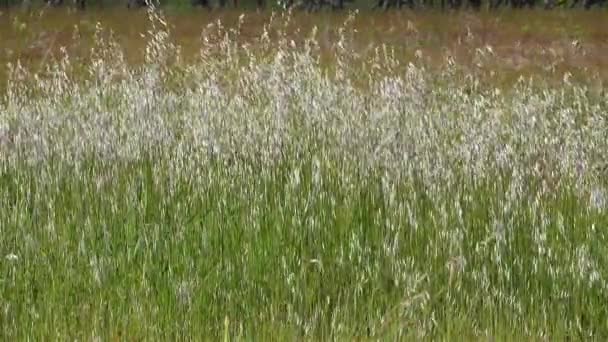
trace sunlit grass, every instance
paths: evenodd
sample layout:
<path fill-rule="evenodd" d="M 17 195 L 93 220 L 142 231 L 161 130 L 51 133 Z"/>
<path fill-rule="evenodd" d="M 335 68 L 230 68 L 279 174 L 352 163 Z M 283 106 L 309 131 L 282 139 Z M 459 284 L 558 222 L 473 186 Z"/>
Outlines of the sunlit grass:
<path fill-rule="evenodd" d="M 285 27 L 288 17 L 277 16 L 259 35 L 243 43 L 238 29 L 209 28 L 195 60 L 187 60 L 163 18 L 149 11 L 149 32 L 142 38 L 141 63 L 131 66 L 121 44 L 98 25 L 88 63 L 76 62 L 67 50 L 35 72 L 15 62 L 8 67 L 8 82 L 0 106 L 0 338 L 4 340 L 43 339 L 259 339 L 263 340 L 442 339 L 448 340 L 605 339 L 608 333 L 606 305 L 608 172 L 605 153 L 608 149 L 608 96 L 598 78 L 579 79 L 563 73 L 557 83 L 524 77 L 505 88 L 449 58 L 440 66 L 429 66 L 422 51 L 406 62 L 390 46 L 374 46 L 365 53 L 358 49 L 352 17 L 321 46 L 323 31 L 312 29 L 294 40 Z M 492 63 L 491 48 L 478 52 L 478 63 Z"/>

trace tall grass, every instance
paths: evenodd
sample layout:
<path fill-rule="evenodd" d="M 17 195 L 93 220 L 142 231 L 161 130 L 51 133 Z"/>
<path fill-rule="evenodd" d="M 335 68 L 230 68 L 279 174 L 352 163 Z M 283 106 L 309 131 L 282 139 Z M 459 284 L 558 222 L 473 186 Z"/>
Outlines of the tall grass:
<path fill-rule="evenodd" d="M 289 15 L 273 17 L 254 44 L 239 44 L 239 30 L 211 25 L 203 36 L 199 60 L 185 63 L 162 18 L 152 11 L 143 64 L 136 68 L 125 63 L 122 47 L 99 27 L 91 59 L 85 65 L 71 62 L 69 54 L 50 62 L 44 72 L 34 73 L 17 64 L 9 65 L 9 83 L 0 105 L 0 335 L 3 340 L 28 339 L 347 339 L 603 339 L 607 337 L 607 207 L 608 96 L 604 89 L 573 82 L 566 76 L 559 86 L 523 78 L 506 91 L 481 81 L 449 61 L 439 70 L 427 70 L 423 62 L 406 64 L 388 47 L 381 45 L 364 53 L 353 48 L 350 18 L 338 32 L 331 64 L 321 63 L 316 32 L 300 43 L 285 38 Z"/>

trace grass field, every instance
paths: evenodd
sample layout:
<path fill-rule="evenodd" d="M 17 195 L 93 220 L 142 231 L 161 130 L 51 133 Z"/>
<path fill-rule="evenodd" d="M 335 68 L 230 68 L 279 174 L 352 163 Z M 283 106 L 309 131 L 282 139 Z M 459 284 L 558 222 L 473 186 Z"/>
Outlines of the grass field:
<path fill-rule="evenodd" d="M 101 12 L 73 13 L 54 11 L 44 14 L 4 13 L 0 32 L 4 82 L 0 104 L 0 340 L 182 340 L 605 340 L 608 336 L 608 160 L 608 94 L 606 90 L 608 32 L 598 24 L 605 13 L 535 12 L 488 14 L 405 13 L 342 15 L 285 15 L 217 13 L 183 14 Z M 225 24 L 207 27 L 219 17 Z"/>

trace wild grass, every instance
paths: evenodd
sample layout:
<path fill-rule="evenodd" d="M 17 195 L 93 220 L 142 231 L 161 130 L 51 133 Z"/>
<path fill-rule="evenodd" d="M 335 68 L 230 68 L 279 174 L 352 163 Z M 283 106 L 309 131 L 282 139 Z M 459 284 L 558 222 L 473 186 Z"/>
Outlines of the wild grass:
<path fill-rule="evenodd" d="M 348 28 L 348 33 L 354 33 L 350 48 L 358 53 L 365 54 L 382 44 L 392 47 L 402 63 L 412 62 L 421 63 L 416 57 L 417 52 L 422 53 L 426 67 L 443 66 L 448 55 L 462 68 L 467 68 L 481 78 L 486 74 L 494 74 L 491 81 L 494 85 L 509 88 L 521 76 L 533 76 L 560 82 L 565 71 L 583 79 L 595 74 L 605 82 L 608 78 L 608 32 L 605 28 L 606 14 L 604 10 L 584 11 L 580 10 L 532 11 L 482 11 L 478 13 L 467 11 L 451 11 L 444 13 L 437 11 L 373 11 L 361 9 Z M 86 63 L 90 58 L 89 52 L 95 43 L 96 26 L 98 22 L 112 31 L 130 65 L 141 64 L 146 42 L 142 37 L 151 27 L 145 11 L 128 11 L 123 8 L 110 7 L 82 12 L 63 8 L 49 8 L 27 11 L 15 10 L 0 12 L 0 65 L 19 61 L 36 73 L 47 64 L 50 57 L 60 57 L 62 48 L 66 49 L 73 63 Z M 243 9 L 210 11 L 195 8 L 184 12 L 163 8 L 163 17 L 172 33 L 172 41 L 180 46 L 184 62 L 193 63 L 198 60 L 202 33 L 208 24 L 220 21 L 224 27 L 235 28 Z M 269 26 L 270 40 L 274 40 L 273 32 L 281 28 L 287 38 L 301 43 L 315 26 L 322 62 L 332 64 L 333 45 L 337 39 L 335 30 L 348 18 L 348 11 L 311 13 L 294 11 L 287 26 L 278 21 Z M 241 44 L 255 44 L 264 26 L 270 23 L 271 11 L 249 12 L 240 25 L 240 33 L 234 37 Z M 4 91 L 6 75 L 4 66 L 0 71 L 0 91 Z"/>
<path fill-rule="evenodd" d="M 0 105 L 0 333 L 2 340 L 49 339 L 189 339 L 230 340 L 475 339 L 520 340 L 605 339 L 608 335 L 607 308 L 607 207 L 608 95 L 603 87 L 575 80 L 566 73 L 559 85 L 523 77 L 507 90 L 491 85 L 449 59 L 441 68 L 428 69 L 422 61 L 404 62 L 389 47 L 380 45 L 364 54 L 353 48 L 352 17 L 339 29 L 331 46 L 332 63 L 322 62 L 317 30 L 298 43 L 285 35 L 290 16 L 275 16 L 251 45 L 239 42 L 239 29 L 209 27 L 195 61 L 185 62 L 163 18 L 151 10 L 141 65 L 127 64 L 123 47 L 99 26 L 88 63 L 74 63 L 67 52 L 37 73 L 15 62 L 9 66 L 8 83 Z"/>

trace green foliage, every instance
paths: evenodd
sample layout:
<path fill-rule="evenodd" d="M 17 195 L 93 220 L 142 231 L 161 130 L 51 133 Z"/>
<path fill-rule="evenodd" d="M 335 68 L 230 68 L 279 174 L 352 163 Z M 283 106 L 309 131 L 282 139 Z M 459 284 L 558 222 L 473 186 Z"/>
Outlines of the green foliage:
<path fill-rule="evenodd" d="M 162 161 L 149 157 L 134 163 L 107 164 L 92 160 L 78 170 L 63 166 L 44 171 L 49 179 L 39 179 L 40 169 L 25 166 L 4 172 L 0 184 L 2 236 L 0 248 L 6 255 L 0 265 L 3 309 L 2 328 L 3 339 L 37 337 L 85 338 L 96 336 L 106 339 L 151 337 L 220 336 L 225 333 L 224 319 L 229 319 L 229 334 L 261 338 L 267 334 L 318 338 L 364 336 L 384 338 L 394 336 L 454 338 L 464 332 L 478 337 L 506 333 L 508 337 L 548 334 L 551 338 L 606 336 L 606 308 L 604 304 L 607 245 L 604 234 L 596 230 L 608 223 L 607 215 L 588 210 L 565 184 L 540 200 L 540 206 L 533 210 L 525 193 L 516 201 L 507 199 L 509 182 L 498 184 L 491 180 L 452 188 L 440 183 L 435 185 L 444 196 L 432 200 L 416 177 L 395 183 L 395 208 L 388 204 L 381 174 L 362 177 L 354 170 L 329 164 L 320 168 L 321 180 L 314 181 L 312 157 L 288 158 L 261 175 L 232 173 L 221 165 L 204 166 L 200 176 L 207 181 L 194 181 L 184 175 L 169 173 Z M 509 224 L 492 231 L 499 212 Z M 300 183 L 293 186 L 293 172 L 302 172 Z M 342 186 L 344 177 L 352 177 L 353 187 Z M 503 213 L 507 202 L 511 212 Z"/>

